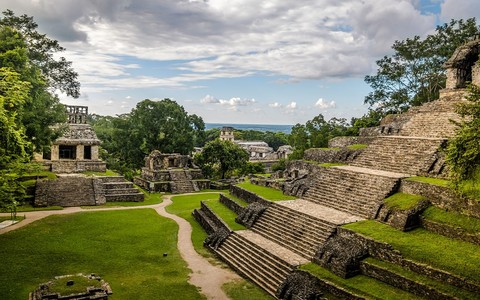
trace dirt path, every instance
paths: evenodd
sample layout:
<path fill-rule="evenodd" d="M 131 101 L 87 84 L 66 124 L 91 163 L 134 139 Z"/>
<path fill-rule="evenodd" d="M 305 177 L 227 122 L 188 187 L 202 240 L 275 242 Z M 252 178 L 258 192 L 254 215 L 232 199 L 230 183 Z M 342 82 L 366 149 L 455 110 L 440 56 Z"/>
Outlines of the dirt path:
<path fill-rule="evenodd" d="M 198 287 L 200 290 L 208 299 L 217 300 L 229 299 L 225 293 L 221 288 L 223 284 L 240 278 L 237 274 L 227 269 L 212 265 L 195 251 L 191 239 L 191 235 L 192 229 L 190 224 L 185 220 L 175 215 L 170 214 L 165 211 L 165 206 L 172 203 L 171 196 L 166 196 L 163 202 L 157 205 L 124 207 L 101 208 L 85 209 L 78 207 L 70 207 L 62 210 L 48 211 L 40 211 L 20 213 L 25 214 L 26 218 L 22 221 L 13 225 L 0 229 L 1 234 L 14 230 L 51 215 L 55 215 L 68 214 L 80 212 L 89 212 L 111 210 L 122 210 L 148 208 L 153 208 L 160 215 L 173 220 L 179 225 L 178 239 L 177 246 L 182 257 L 187 263 L 188 267 L 192 272 L 189 279 L 189 283 Z M 0 216 L 4 215 L 9 216 L 9 214 L 0 214 Z"/>

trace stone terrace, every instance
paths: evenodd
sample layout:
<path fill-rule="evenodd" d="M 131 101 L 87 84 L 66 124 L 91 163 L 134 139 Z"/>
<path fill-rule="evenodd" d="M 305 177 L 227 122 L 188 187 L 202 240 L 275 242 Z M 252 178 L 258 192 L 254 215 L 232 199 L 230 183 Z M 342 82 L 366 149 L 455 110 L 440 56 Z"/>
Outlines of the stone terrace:
<path fill-rule="evenodd" d="M 399 183 L 399 179 L 408 175 L 402 174 L 356 167 L 329 167 L 320 172 L 317 177 L 313 179 L 313 183 L 311 187 L 305 195 L 303 199 L 340 211 L 364 218 L 374 218 L 380 202 L 391 194 L 396 190 Z"/>

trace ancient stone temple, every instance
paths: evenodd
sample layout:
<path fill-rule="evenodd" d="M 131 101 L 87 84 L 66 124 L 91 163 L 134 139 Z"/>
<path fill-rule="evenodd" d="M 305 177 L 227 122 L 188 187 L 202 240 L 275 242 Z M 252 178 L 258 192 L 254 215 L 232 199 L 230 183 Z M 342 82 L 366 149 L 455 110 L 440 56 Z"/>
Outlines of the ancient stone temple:
<path fill-rule="evenodd" d="M 76 173 L 86 171 L 95 171 L 104 172 L 106 169 L 106 164 L 99 159 L 99 146 L 101 142 L 97 137 L 92 127 L 85 122 L 88 114 L 88 107 L 84 106 L 66 106 L 68 117 L 68 126 L 62 136 L 55 140 L 51 146 L 51 153 L 44 153 L 42 161 L 52 171 L 56 173 Z"/>
<path fill-rule="evenodd" d="M 209 188 L 210 181 L 204 179 L 200 169 L 194 165 L 190 156 L 175 153 L 171 154 L 164 154 L 157 150 L 153 150 L 145 160 L 145 168 L 143 166 L 140 177 L 135 177 L 134 182 L 138 185 L 151 192 L 161 192 L 184 193 L 193 192 Z"/>
<path fill-rule="evenodd" d="M 278 183 L 283 185 L 283 191 L 298 198 L 293 200 L 270 201 L 240 186 L 231 186 L 229 195 L 222 195 L 219 200 L 237 214 L 236 220 L 246 226 L 248 230 L 232 230 L 205 201 L 193 214 L 209 235 L 204 243 L 239 274 L 249 279 L 278 299 L 480 299 L 480 271 L 479 267 L 480 230 L 458 225 L 458 220 L 475 223 L 480 222 L 480 204 L 477 200 L 456 194 L 443 179 L 448 174 L 443 152 L 449 139 L 455 136 L 457 128 L 453 121 L 461 121 L 461 116 L 456 113 L 457 104 L 465 102 L 467 82 L 480 83 L 479 61 L 480 39 L 475 39 L 458 48 L 445 65 L 448 77 L 446 88 L 440 91 L 439 99 L 410 109 L 401 115 L 391 116 L 382 120 L 381 126 L 364 130 L 358 137 L 336 139 L 335 149 L 313 149 L 311 155 L 303 160 L 289 161 L 284 176 Z M 429 209 L 450 217 L 449 221 L 428 214 Z M 400 207 L 398 200 L 405 201 L 407 196 L 415 200 L 408 206 Z M 462 261 L 459 268 L 452 264 L 459 257 Z M 347 148 L 353 144 L 364 144 L 362 148 Z M 363 284 L 357 284 L 355 278 L 361 278 Z M 245 207 L 237 198 L 250 204 Z"/>

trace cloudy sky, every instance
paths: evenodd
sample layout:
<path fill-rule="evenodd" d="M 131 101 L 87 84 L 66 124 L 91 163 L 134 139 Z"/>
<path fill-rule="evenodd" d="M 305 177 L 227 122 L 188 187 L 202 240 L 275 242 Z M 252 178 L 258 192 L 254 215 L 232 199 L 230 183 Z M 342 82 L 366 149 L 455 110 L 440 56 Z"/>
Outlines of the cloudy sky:
<path fill-rule="evenodd" d="M 327 118 L 361 116 L 368 110 L 362 101 L 371 89 L 363 81 L 364 76 L 375 72 L 375 61 L 389 52 L 394 41 L 417 35 L 423 36 L 434 31 L 435 27 L 452 19 L 475 17 L 480 18 L 480 6 L 477 0 L 252 0 L 0 0 L 0 9 L 12 9 L 17 15 L 26 14 L 35 18 L 40 31 L 57 40 L 68 50 L 61 55 L 72 61 L 81 83 L 81 98 L 73 99 L 60 95 L 63 103 L 89 106 L 89 111 L 107 116 L 129 112 L 140 100 L 170 98 L 175 100 L 189 112 L 199 115 L 208 123 L 296 124 L 304 122 L 321 113 Z"/>

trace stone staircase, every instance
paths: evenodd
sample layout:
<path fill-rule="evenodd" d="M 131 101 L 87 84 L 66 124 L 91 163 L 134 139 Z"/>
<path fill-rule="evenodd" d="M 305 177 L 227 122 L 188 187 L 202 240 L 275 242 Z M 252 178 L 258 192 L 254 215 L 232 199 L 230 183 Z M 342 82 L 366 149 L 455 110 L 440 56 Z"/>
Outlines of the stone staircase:
<path fill-rule="evenodd" d="M 380 202 L 394 192 L 401 178 L 408 175 L 350 166 L 334 167 L 324 168 L 313 181 L 312 185 L 308 191 L 304 196 L 303 199 L 347 213 L 365 218 L 374 218 Z"/>
<path fill-rule="evenodd" d="M 403 136 L 422 137 L 443 138 L 453 136 L 455 132 L 455 125 L 450 120 L 460 121 L 459 115 L 455 113 L 455 104 L 462 102 L 463 94 L 458 92 L 452 93 L 446 89 L 440 93 L 440 99 L 435 101 L 430 102 L 418 107 L 414 107 L 409 110 L 411 117 L 409 121 L 402 127 L 399 134 Z"/>
<path fill-rule="evenodd" d="M 335 231 L 336 225 L 328 221 L 320 219 L 302 212 L 295 210 L 283 205 L 275 204 L 271 204 L 254 224 L 251 230 L 308 259 L 312 258 L 321 243 L 322 243 Z"/>
<path fill-rule="evenodd" d="M 437 153 L 444 144 L 446 140 L 435 138 L 420 138 L 400 136 L 383 136 L 376 139 L 361 153 L 352 161 L 350 165 L 379 170 L 416 175 L 420 172 L 423 173 L 428 173 L 437 160 Z"/>
<path fill-rule="evenodd" d="M 140 202 L 144 201 L 144 194 L 134 187 L 133 183 L 126 180 L 121 176 L 106 176 L 102 177 L 98 177 L 103 183 L 105 195 L 106 202 Z"/>
<path fill-rule="evenodd" d="M 183 170 L 169 170 L 170 177 L 173 182 L 171 182 L 171 187 L 172 193 L 189 193 L 194 192 L 200 190 L 196 186 L 191 177 L 190 172 Z"/>
<path fill-rule="evenodd" d="M 260 235 L 249 230 L 233 232 L 221 245 L 215 252 L 235 270 L 242 275 L 250 279 L 274 297 L 277 289 L 292 271 L 296 266 L 309 262 L 300 256 Z"/>

